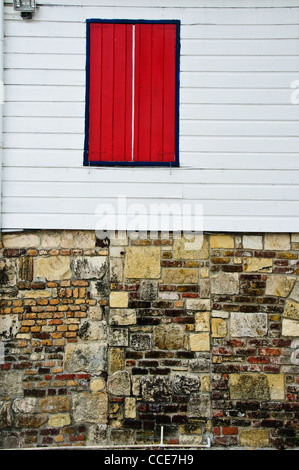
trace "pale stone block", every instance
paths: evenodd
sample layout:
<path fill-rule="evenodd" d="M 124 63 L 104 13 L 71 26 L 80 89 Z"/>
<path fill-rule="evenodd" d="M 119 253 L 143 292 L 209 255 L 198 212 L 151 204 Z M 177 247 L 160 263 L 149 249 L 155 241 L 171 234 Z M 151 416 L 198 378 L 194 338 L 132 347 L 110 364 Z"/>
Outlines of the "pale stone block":
<path fill-rule="evenodd" d="M 123 247 L 115 246 L 110 246 L 109 251 L 110 259 L 115 258 L 123 258 L 125 254 L 125 251 Z"/>
<path fill-rule="evenodd" d="M 160 278 L 161 270 L 161 252 L 160 247 L 145 246 L 132 246 L 127 248 L 125 262 L 125 278 L 134 278 L 138 279 L 142 278 L 147 279 L 155 279 Z"/>
<path fill-rule="evenodd" d="M 128 236 L 126 231 L 120 231 L 116 233 L 110 238 L 110 246 L 124 246 L 128 245 Z"/>
<path fill-rule="evenodd" d="M 210 392 L 210 388 L 211 384 L 210 376 L 208 375 L 202 375 L 201 378 L 201 393 L 208 392 Z"/>
<path fill-rule="evenodd" d="M 269 440 L 269 430 L 265 429 L 241 429 L 239 430 L 239 434 L 240 442 L 241 446 L 246 447 L 261 448 L 269 446 L 270 441 Z"/>
<path fill-rule="evenodd" d="M 203 279 L 205 279 L 209 277 L 209 268 L 201 268 L 200 273 L 200 277 Z"/>
<path fill-rule="evenodd" d="M 70 398 L 65 396 L 50 396 L 39 400 L 39 405 L 41 412 L 46 413 L 60 413 L 69 412 L 70 410 Z"/>
<path fill-rule="evenodd" d="M 111 394 L 118 396 L 129 396 L 130 394 L 131 388 L 131 384 L 129 372 L 125 371 L 118 371 L 109 376 L 108 381 L 108 389 Z"/>
<path fill-rule="evenodd" d="M 2 341 L 10 339 L 11 340 L 14 338 L 20 329 L 21 325 L 18 314 L 7 314 L 5 315 L 1 315 L 0 318 L 0 337 Z"/>
<path fill-rule="evenodd" d="M 199 284 L 199 292 L 200 298 L 204 299 L 208 299 L 210 296 L 210 280 L 208 279 L 200 279 Z"/>
<path fill-rule="evenodd" d="M 159 292 L 158 297 L 158 299 L 163 300 L 179 300 L 180 298 L 179 294 L 178 294 L 175 292 Z"/>
<path fill-rule="evenodd" d="M 78 336 L 83 340 L 88 341 L 106 341 L 107 339 L 107 326 L 105 321 L 100 322 L 91 320 L 87 320 L 83 322 L 83 323 L 80 327 L 78 332 Z"/>
<path fill-rule="evenodd" d="M 125 400 L 125 417 L 128 419 L 136 419 L 136 399 L 133 397 L 126 397 Z"/>
<path fill-rule="evenodd" d="M 94 373 L 101 372 L 106 370 L 106 344 L 100 344 L 97 342 L 93 343 L 91 342 L 86 344 L 82 343 L 71 343 L 67 344 L 65 355 L 65 370 L 71 372 L 81 372 Z"/>
<path fill-rule="evenodd" d="M 271 400 L 284 400 L 285 397 L 284 374 L 267 374 L 267 377 L 269 388 Z"/>
<path fill-rule="evenodd" d="M 289 250 L 290 248 L 290 235 L 288 234 L 283 234 L 279 233 L 279 234 L 272 233 L 269 233 L 265 234 L 265 249 L 270 250 Z"/>
<path fill-rule="evenodd" d="M 78 257 L 74 258 L 72 265 L 73 271 L 75 275 L 78 279 L 95 279 L 99 280 L 103 279 L 107 272 L 108 268 L 107 257 L 103 256 L 95 256 L 91 257 Z"/>
<path fill-rule="evenodd" d="M 93 446 L 103 446 L 107 445 L 107 424 L 91 424 L 88 428 L 88 445 Z"/>
<path fill-rule="evenodd" d="M 121 282 L 123 279 L 123 263 L 121 258 L 111 258 L 110 261 L 110 281 L 113 282 Z"/>
<path fill-rule="evenodd" d="M 3 234 L 2 240 L 4 248 L 11 249 L 16 249 L 35 248 L 39 247 L 40 243 L 40 236 L 34 233 L 19 233 L 17 234 Z"/>
<path fill-rule="evenodd" d="M 105 381 L 101 378 L 97 378 L 93 380 L 92 380 L 90 384 L 90 386 L 91 392 L 95 393 L 100 391 L 104 389 L 105 387 Z"/>
<path fill-rule="evenodd" d="M 67 256 L 50 256 L 52 257 L 40 258 L 35 259 L 35 276 L 38 278 L 44 278 L 50 281 L 56 280 L 71 279 L 72 273 L 70 267 L 70 258 Z"/>
<path fill-rule="evenodd" d="M 299 281 L 297 281 L 291 293 L 290 298 L 298 302 L 299 302 Z"/>
<path fill-rule="evenodd" d="M 273 260 L 269 258 L 245 258 L 244 261 L 244 271 L 249 272 L 272 272 Z"/>
<path fill-rule="evenodd" d="M 263 374 L 246 373 L 242 374 L 230 374 L 230 393 L 231 399 L 252 400 L 284 400 L 285 393 L 284 392 L 284 374 Z"/>
<path fill-rule="evenodd" d="M 230 295 L 239 293 L 239 278 L 238 273 L 229 273 L 221 272 L 223 273 L 218 273 L 211 276 L 211 293 L 216 294 Z"/>
<path fill-rule="evenodd" d="M 88 310 L 88 316 L 90 320 L 102 320 L 103 316 L 103 308 L 100 306 L 90 306 Z"/>
<path fill-rule="evenodd" d="M 196 269 L 180 268 L 171 268 L 167 269 L 164 269 L 163 276 L 163 282 L 166 284 L 197 284 L 198 282 L 198 270 Z"/>
<path fill-rule="evenodd" d="M 172 349 L 177 350 L 183 348 L 184 335 L 184 331 L 182 325 L 172 324 L 167 324 L 165 325 L 159 325 L 154 328 L 154 334 L 153 336 L 154 340 L 154 344 L 156 348 L 164 350 L 165 349 Z"/>
<path fill-rule="evenodd" d="M 225 319 L 229 318 L 229 313 L 224 311 L 214 310 L 212 312 L 212 317 L 216 318 L 220 318 Z"/>
<path fill-rule="evenodd" d="M 35 429 L 39 428 L 47 421 L 47 417 L 45 415 L 41 414 L 16 414 L 15 419 L 14 426 L 18 428 L 28 428 Z"/>
<path fill-rule="evenodd" d="M 78 393 L 73 396 L 73 416 L 75 423 L 99 423 L 103 424 L 107 423 L 108 409 L 108 397 L 106 392 L 90 393 Z"/>
<path fill-rule="evenodd" d="M 298 337 L 299 335 L 299 321 L 297 321 L 289 319 L 283 319 L 282 324 L 282 335 L 285 336 Z"/>
<path fill-rule="evenodd" d="M 128 292 L 116 292 L 114 291 L 110 293 L 110 307 L 113 308 L 127 308 L 128 306 L 129 297 Z"/>
<path fill-rule="evenodd" d="M 128 346 L 129 339 L 128 338 L 128 329 L 126 328 L 110 328 L 109 331 L 109 345 L 112 346 Z"/>
<path fill-rule="evenodd" d="M 111 374 L 119 370 L 123 370 L 125 367 L 125 350 L 120 348 L 110 348 L 109 350 L 108 369 L 108 373 Z"/>
<path fill-rule="evenodd" d="M 42 233 L 42 237 L 41 246 L 46 249 L 56 248 L 60 247 L 61 238 L 60 233 L 56 232 L 51 232 L 47 233 Z"/>
<path fill-rule="evenodd" d="M 95 244 L 96 240 L 94 231 L 76 231 L 78 230 L 73 231 L 67 230 L 62 232 L 61 237 L 61 248 L 69 248 L 86 249 L 90 249 L 95 248 Z"/>
<path fill-rule="evenodd" d="M 44 289 L 46 290 L 33 290 L 24 292 L 23 296 L 25 300 L 26 299 L 33 299 L 46 298 L 50 298 L 51 296 L 52 295 L 50 290 Z"/>
<path fill-rule="evenodd" d="M 61 413 L 57 414 L 51 415 L 48 421 L 49 426 L 57 427 L 61 427 L 69 425 L 71 422 L 70 414 L 68 413 Z"/>
<path fill-rule="evenodd" d="M 194 445 L 196 448 L 196 445 L 201 445 L 202 443 L 202 438 L 201 436 L 193 435 L 180 435 L 179 438 L 179 443 L 182 445 Z"/>
<path fill-rule="evenodd" d="M 13 371 L 0 370 L 0 396 L 4 397 L 7 396 L 11 397 L 14 395 L 20 396 L 23 392 L 23 377 L 21 373 Z"/>
<path fill-rule="evenodd" d="M 186 302 L 186 309 L 189 310 L 203 311 L 207 311 L 211 309 L 211 303 L 210 299 L 205 299 L 197 298 L 195 299 L 187 299 Z"/>
<path fill-rule="evenodd" d="M 135 309 L 110 309 L 109 321 L 110 325 L 116 325 L 120 326 L 127 325 L 131 325 L 136 324 L 137 321 Z"/>
<path fill-rule="evenodd" d="M 253 313 L 235 312 L 231 312 L 231 324 L 230 322 L 231 335 L 233 337 L 257 337 L 266 336 L 267 332 L 267 314 L 263 313 Z"/>
<path fill-rule="evenodd" d="M 232 235 L 222 234 L 218 234 L 216 235 L 211 235 L 210 238 L 210 244 L 211 248 L 215 249 L 219 248 L 220 249 L 230 249 L 234 248 L 234 236 Z"/>
<path fill-rule="evenodd" d="M 226 321 L 220 318 L 212 318 L 212 336 L 215 337 L 226 337 L 227 335 L 227 325 Z"/>
<path fill-rule="evenodd" d="M 197 332 L 206 331 L 210 331 L 210 312 L 197 312 L 195 315 L 195 329 Z"/>
<path fill-rule="evenodd" d="M 263 240 L 262 236 L 250 235 L 243 235 L 243 248 L 246 249 L 254 249 L 259 250 L 263 249 Z"/>
<path fill-rule="evenodd" d="M 293 233 L 291 236 L 291 241 L 294 243 L 299 243 L 299 233 Z"/>
<path fill-rule="evenodd" d="M 295 284 L 296 278 L 295 276 L 289 276 L 271 275 L 267 280 L 265 295 L 271 295 L 283 297 L 287 297 L 290 293 Z"/>
<path fill-rule="evenodd" d="M 12 419 L 10 407 L 10 402 L 2 402 L 0 399 L 0 429 L 1 429 L 13 426 L 12 425 Z M 5 440 L 2 440 L 2 444 L 4 441 Z"/>
<path fill-rule="evenodd" d="M 299 320 L 299 303 L 296 302 L 292 300 L 287 300 L 286 302 L 283 316 L 286 318 L 288 318 L 294 320 Z"/>
<path fill-rule="evenodd" d="M 132 393 L 133 395 L 138 397 L 140 394 L 141 385 L 140 381 L 140 377 L 134 376 L 132 376 Z"/>
<path fill-rule="evenodd" d="M 34 413 L 36 408 L 37 400 L 36 398 L 26 397 L 28 398 L 23 398 L 17 399 L 13 402 L 13 406 L 12 407 L 14 412 L 19 413 Z"/>
<path fill-rule="evenodd" d="M 266 374 L 256 374 L 252 373 L 234 374 L 234 373 L 230 375 L 230 398 L 238 400 L 270 400 L 270 392 Z"/>
<path fill-rule="evenodd" d="M 210 349 L 210 338 L 209 333 L 191 333 L 190 336 L 190 347 L 191 351 L 209 351 Z"/>
<path fill-rule="evenodd" d="M 188 410 L 188 417 L 191 418 L 202 418 L 204 417 L 209 418 L 211 414 L 211 403 L 209 394 L 205 394 L 199 393 L 201 394 L 192 394 L 189 401 Z"/>
<path fill-rule="evenodd" d="M 207 259 L 209 256 L 209 241 L 207 236 L 201 234 L 188 237 L 184 236 L 174 239 L 173 246 L 173 255 L 175 259 L 194 259 L 198 260 Z"/>

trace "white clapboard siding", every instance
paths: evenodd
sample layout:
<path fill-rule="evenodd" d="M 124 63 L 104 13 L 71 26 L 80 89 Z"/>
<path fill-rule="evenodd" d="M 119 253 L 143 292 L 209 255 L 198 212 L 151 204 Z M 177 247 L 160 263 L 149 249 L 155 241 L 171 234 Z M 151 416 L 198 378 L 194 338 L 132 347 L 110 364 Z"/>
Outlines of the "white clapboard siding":
<path fill-rule="evenodd" d="M 299 161 L 297 153 L 262 153 L 224 153 L 226 152 L 212 153 L 203 152 L 197 153 L 181 153 L 181 160 L 183 168 L 218 169 L 224 168 L 228 169 L 257 170 L 290 170 L 299 170 Z M 5 149 L 3 153 L 4 166 L 9 167 L 47 168 L 51 167 L 58 168 L 77 168 L 82 165 L 83 155 L 81 150 L 59 149 L 31 149 L 29 154 L 26 149 L 12 149 Z M 150 180 L 147 184 L 156 186 Z M 10 190 L 12 186 L 11 183 L 6 190 Z M 235 194 L 235 198 L 239 198 L 239 194 Z M 136 188 L 138 188 L 138 182 L 136 182 Z M 254 199 L 255 194 L 251 193 Z M 287 198 L 288 193 L 284 194 Z M 20 182 L 17 183 L 19 188 Z M 118 184 L 117 190 L 120 188 Z M 91 167 L 90 171 L 94 170 Z M 29 191 L 32 191 L 30 186 Z"/>
<path fill-rule="evenodd" d="M 84 87 L 68 86 L 46 86 L 7 85 L 5 88 L 5 98 L 7 102 L 13 101 L 18 102 L 29 102 L 33 103 L 41 101 L 46 102 L 81 102 L 85 102 L 85 91 Z"/>
<path fill-rule="evenodd" d="M 182 88 L 180 93 L 181 103 L 183 104 L 192 102 L 195 104 L 222 104 L 220 103 L 229 104 L 255 104 L 262 105 L 266 104 L 271 105 L 288 103 L 290 96 L 290 89 L 269 89 L 265 91 L 265 89 L 227 89 L 224 91 L 223 89 L 207 88 Z"/>
<path fill-rule="evenodd" d="M 55 168 L 31 168 L 7 167 L 3 169 L 3 177 L 4 181 L 20 181 L 24 180 L 29 182 L 42 181 L 64 182 L 68 179 L 71 182 L 86 182 L 84 183 L 98 182 L 101 177 L 103 182 L 120 183 L 124 182 L 124 176 L 126 176 L 126 182 L 131 183 L 137 182 L 142 183 L 146 183 L 149 181 L 155 181 L 161 183 L 168 183 L 221 184 L 224 180 L 228 184 L 265 184 L 268 180 L 270 185 L 277 184 L 286 184 L 284 185 L 298 184 L 298 180 L 296 172 L 289 170 L 282 171 L 268 170 L 240 170 L 222 169 L 212 170 L 187 168 L 183 169 L 172 169 L 140 168 L 126 171 L 124 170 L 105 168 L 60 168 L 58 172 Z"/>
<path fill-rule="evenodd" d="M 135 198 L 126 197 L 125 204 L 116 199 L 101 197 L 88 199 L 88 206 L 85 198 L 60 198 L 58 194 L 56 198 L 42 198 L 42 202 L 35 198 L 29 198 L 27 197 L 3 199 L 3 211 L 10 213 L 43 213 L 45 212 L 55 214 L 56 212 L 69 213 L 82 213 L 86 212 L 93 214 L 105 205 L 109 213 L 114 213 L 118 208 L 122 208 L 133 214 L 135 210 L 137 215 L 143 211 L 150 215 L 155 207 L 166 213 L 173 203 L 183 215 L 183 207 L 179 201 L 174 198 L 169 199 L 165 198 L 161 204 L 159 198 L 150 198 L 137 201 Z M 227 200 L 216 201 L 200 199 L 187 201 L 191 207 L 195 207 L 195 204 L 203 205 L 203 210 L 210 215 L 215 216 L 219 214 L 227 216 L 238 216 L 244 203 L 242 200 L 231 202 Z M 281 201 L 275 203 L 276 216 L 291 216 L 299 210 L 299 201 Z M 270 211 L 273 201 L 264 201 L 262 206 L 259 201 L 252 201 L 247 212 L 247 216 L 263 216 L 265 206 Z"/>
<path fill-rule="evenodd" d="M 2 195 L 9 204 L 11 198 L 13 206 L 16 198 L 22 198 L 26 193 L 26 198 L 40 198 L 41 190 L 44 198 L 49 198 L 53 197 L 53 190 L 55 186 L 56 198 L 60 199 L 64 198 L 69 199 L 78 197 L 84 199 L 85 203 L 90 199 L 92 193 L 92 198 L 111 198 L 111 201 L 122 197 L 133 198 L 138 189 L 138 201 L 151 198 L 158 198 L 162 202 L 166 198 L 171 196 L 174 200 L 183 198 L 184 201 L 194 201 L 194 191 L 197 191 L 197 201 L 205 201 L 212 200 L 217 203 L 219 200 L 226 201 L 246 201 L 259 201 L 262 210 L 263 206 L 260 201 L 273 201 L 273 193 L 270 185 L 254 184 L 248 184 L 243 186 L 237 183 L 228 185 L 218 184 L 204 184 L 198 189 L 195 184 L 187 184 L 183 185 L 178 183 L 153 184 L 142 183 L 133 187 L 132 184 L 119 183 L 116 189 L 109 183 L 103 183 L 99 185 L 96 183 L 88 183 L 88 187 L 85 183 L 70 183 L 67 185 L 63 182 L 34 182 L 29 186 L 26 183 L 20 182 L 8 186 Z M 277 199 L 281 202 L 298 201 L 298 195 L 299 185 L 288 185 L 277 185 Z"/>
<path fill-rule="evenodd" d="M 36 219 L 38 218 L 39 224 L 38 226 L 44 229 L 53 230 L 53 226 L 57 229 L 72 229 L 80 227 L 84 229 L 88 227 L 92 230 L 103 230 L 102 218 L 96 215 L 87 213 L 83 213 L 67 214 L 56 213 L 52 215 L 43 213 L 39 214 L 22 213 L 17 215 L 18 221 L 16 223 L 16 214 L 3 212 L 2 217 L 2 221 L 3 227 L 9 227 L 10 231 L 18 230 L 25 227 L 28 229 L 37 229 Z M 221 226 L 221 231 L 228 232 L 240 232 L 240 227 L 242 227 L 242 232 L 252 232 L 254 227 L 254 232 L 276 232 L 278 226 L 288 228 L 280 231 L 295 232 L 298 230 L 298 223 L 294 217 L 264 216 L 260 217 L 243 215 L 236 217 L 222 216 L 221 214 L 216 216 L 205 215 L 203 219 L 202 228 L 205 231 L 215 231 L 215 226 Z M 127 226 L 121 225 L 123 218 L 116 213 L 114 216 L 116 229 L 125 230 L 130 230 Z M 139 226 L 139 230 L 143 230 L 143 226 Z M 53 217 L 55 217 L 55 223 L 53 223 Z"/>
<path fill-rule="evenodd" d="M 252 8 L 252 4 L 249 3 L 248 0 L 231 0 L 228 5 L 227 0 L 214 0 L 212 6 L 210 0 L 197 0 L 196 2 L 193 0 L 173 0 L 171 4 L 172 7 L 180 8 L 183 7 L 204 8 L 213 6 L 215 8 L 231 8 L 235 7 L 244 8 Z M 107 6 L 111 6 L 111 0 L 39 0 L 37 5 L 44 6 L 58 6 L 56 5 L 65 6 L 78 6 L 83 7 L 96 6 L 100 7 Z M 254 6 L 262 8 L 271 7 L 282 7 L 286 8 L 285 0 L 265 0 L 261 3 L 254 3 Z M 148 0 L 146 4 L 146 8 L 165 7 L 169 7 L 169 0 Z M 143 0 L 131 0 L 126 4 L 136 7 L 145 7 Z M 113 0 L 113 6 L 123 6 L 123 0 Z M 297 0 L 288 0 L 287 6 L 297 6 Z M 13 0 L 8 0 L 4 3 L 8 4 L 13 4 Z"/>
<path fill-rule="evenodd" d="M 131 209 L 140 205 L 148 212 L 153 204 L 164 204 L 165 212 L 173 205 L 177 207 L 202 205 L 204 216 L 204 230 L 253 232 L 266 231 L 299 231 L 299 105 L 293 104 L 292 99 L 299 76 L 299 0 L 179 0 L 40 0 L 32 21 L 25 21 L 13 10 L 12 0 L 5 1 L 4 43 L 4 72 L 5 90 L 3 136 L 2 226 L 5 230 L 26 228 L 65 229 L 93 229 L 102 221 L 96 211 L 101 203 L 111 207 L 116 216 L 125 209 L 118 202 L 124 198 Z M 127 168 L 83 167 L 85 115 L 86 20 L 90 18 L 181 19 L 180 98 L 180 168 Z"/>
<path fill-rule="evenodd" d="M 205 72 L 180 72 L 180 83 L 182 88 L 187 88 L 191 89 L 196 88 L 200 88 L 204 89 L 211 88 L 219 88 L 221 85 L 221 90 L 229 88 L 234 89 L 261 89 L 265 90 L 289 89 L 292 82 L 298 79 L 298 72 L 271 72 L 270 77 L 268 72 L 253 73 L 251 72 L 229 72 L 221 72 L 221 80 L 219 80 L 219 73 L 217 72 Z"/>
<path fill-rule="evenodd" d="M 182 3 L 180 7 L 174 7 L 170 4 L 162 10 L 160 5 L 155 8 L 147 6 L 145 2 L 138 9 L 127 1 L 116 7 L 110 5 L 106 6 L 93 6 L 86 8 L 86 12 L 91 19 L 96 17 L 105 18 L 129 18 L 136 19 L 140 18 L 141 11 L 143 19 L 161 19 L 161 15 L 164 19 L 171 19 L 179 15 L 183 23 L 191 25 L 198 24 L 216 24 L 225 25 L 237 24 L 241 25 L 256 24 L 294 24 L 298 23 L 299 17 L 299 12 L 298 8 L 285 8 L 277 7 L 268 11 L 264 8 L 249 7 L 245 8 L 212 8 L 206 7 L 202 9 L 194 7 L 194 1 L 193 6 L 185 7 Z M 82 9 L 75 6 L 63 7 L 54 7 L 48 8 L 45 6 L 38 9 L 35 19 L 37 21 L 54 21 L 78 22 L 82 21 Z M 5 19 L 14 19 L 18 17 L 19 13 L 14 11 L 11 7 L 4 7 Z"/>
<path fill-rule="evenodd" d="M 264 55 L 271 56 L 281 55 L 286 56 L 298 55 L 299 51 L 298 41 L 296 39 L 264 40 L 255 41 L 242 39 L 238 41 L 232 40 L 218 40 L 196 39 L 187 39 L 182 42 L 181 51 L 181 55 L 192 56 L 218 56 L 222 55 L 227 56 L 260 56 Z"/>
<path fill-rule="evenodd" d="M 24 118 L 37 117 L 47 117 L 51 118 L 60 117 L 66 117 L 75 118 L 80 117 L 83 123 L 84 118 L 85 108 L 85 103 L 81 102 L 34 102 L 34 104 L 31 102 L 9 101 L 11 102 L 5 102 L 3 107 L 4 109 L 4 116 L 7 117 L 20 116 Z"/>
<path fill-rule="evenodd" d="M 180 113 L 181 119 L 192 119 L 219 120 L 233 119 L 238 120 L 254 120 L 258 121 L 269 120 L 282 120 L 290 121 L 292 120 L 299 121 L 299 106 L 293 105 L 290 101 L 282 105 L 261 105 L 243 104 L 233 105 L 229 103 L 223 104 L 192 104 L 194 103 L 182 104 L 180 107 Z M 225 95 L 225 90 L 223 90 L 223 94 Z"/>

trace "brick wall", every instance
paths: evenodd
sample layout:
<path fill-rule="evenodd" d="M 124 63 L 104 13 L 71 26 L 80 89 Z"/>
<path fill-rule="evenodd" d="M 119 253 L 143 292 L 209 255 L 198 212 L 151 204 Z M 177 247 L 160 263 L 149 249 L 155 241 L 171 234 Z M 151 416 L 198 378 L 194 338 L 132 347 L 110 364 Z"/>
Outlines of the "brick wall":
<path fill-rule="evenodd" d="M 121 234 L 110 239 L 100 240 L 91 231 L 35 231 L 2 235 L 0 266 L 1 313 L 0 324 L 0 447 L 78 446 L 96 446 L 159 443 L 162 425 L 165 443 L 199 445 L 211 439 L 212 447 L 298 448 L 299 316 L 299 234 L 207 234 L 193 238 L 164 235 L 129 238 Z"/>

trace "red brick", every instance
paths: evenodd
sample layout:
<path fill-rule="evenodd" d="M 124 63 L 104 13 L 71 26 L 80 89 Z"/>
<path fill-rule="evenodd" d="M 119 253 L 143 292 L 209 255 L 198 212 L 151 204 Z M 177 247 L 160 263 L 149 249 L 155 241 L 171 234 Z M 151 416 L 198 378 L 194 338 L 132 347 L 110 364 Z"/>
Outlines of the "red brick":
<path fill-rule="evenodd" d="M 238 428 L 236 427 L 223 427 L 222 430 L 222 434 L 225 435 L 236 435 L 238 432 Z"/>
<path fill-rule="evenodd" d="M 260 348 L 258 351 L 259 354 L 263 356 L 279 356 L 280 354 L 280 350 L 276 348 Z"/>

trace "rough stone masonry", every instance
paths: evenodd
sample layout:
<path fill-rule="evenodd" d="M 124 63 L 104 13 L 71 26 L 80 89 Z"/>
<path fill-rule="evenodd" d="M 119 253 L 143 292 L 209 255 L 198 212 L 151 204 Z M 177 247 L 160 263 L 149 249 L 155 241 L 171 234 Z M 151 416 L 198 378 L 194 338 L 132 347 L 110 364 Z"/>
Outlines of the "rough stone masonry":
<path fill-rule="evenodd" d="M 99 240 L 92 231 L 32 231 L 2 234 L 0 269 L 1 312 L 0 321 L 0 444 L 1 448 L 28 447 L 128 445 L 159 443 L 162 425 L 166 444 L 202 445 L 210 437 L 212 448 L 299 448 L 299 369 L 299 234 L 198 234 L 191 240 L 183 235 L 159 233 L 155 239 L 148 235 L 131 237 L 120 233 L 109 239 Z"/>

